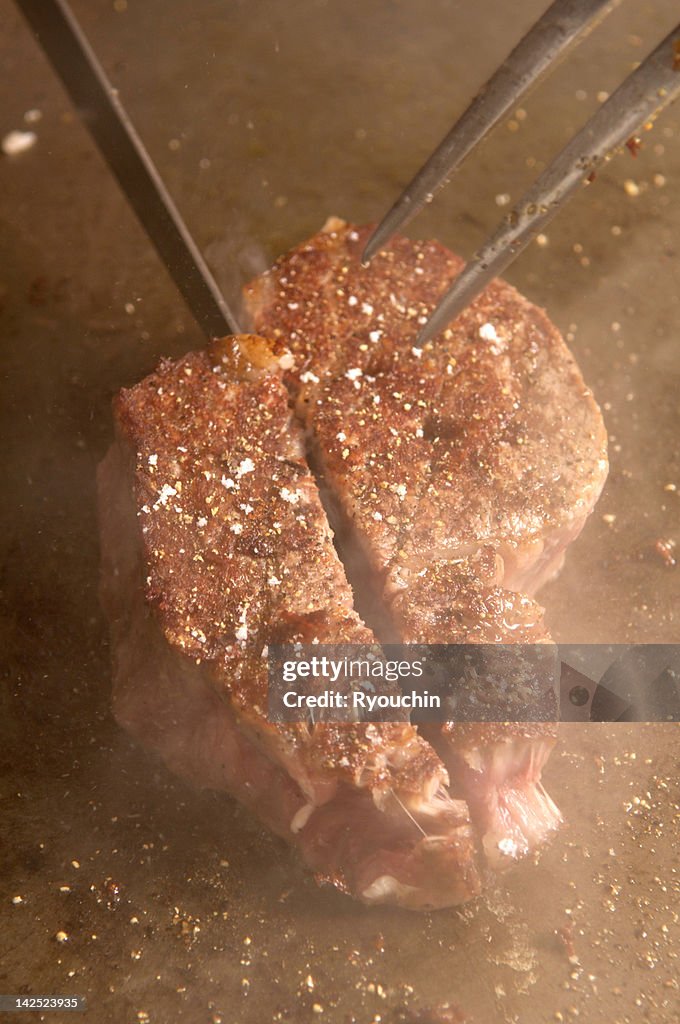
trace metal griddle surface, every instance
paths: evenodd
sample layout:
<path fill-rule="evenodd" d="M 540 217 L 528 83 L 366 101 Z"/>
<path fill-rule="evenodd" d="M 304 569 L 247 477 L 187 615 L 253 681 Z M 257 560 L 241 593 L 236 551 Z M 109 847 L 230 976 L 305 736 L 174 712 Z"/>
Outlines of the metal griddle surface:
<path fill-rule="evenodd" d="M 201 337 L 9 0 L 1 0 L 0 72 L 5 92 L 0 132 L 22 127 L 25 110 L 41 109 L 36 147 L 19 157 L 0 159 L 0 300 L 3 457 L 0 736 L 0 991 L 85 994 L 97 1024 L 387 1021 L 398 1005 L 455 1001 L 473 1021 L 675 1022 L 680 1016 L 678 977 L 678 731 L 673 726 L 567 726 L 547 772 L 547 786 L 564 811 L 569 825 L 537 863 L 520 866 L 475 904 L 430 915 L 366 908 L 314 885 L 290 853 L 223 795 L 190 791 L 120 733 L 108 713 L 109 651 L 96 597 L 98 556 L 92 474 L 111 436 L 110 396 L 150 371 L 159 358 L 201 345 Z M 541 0 L 388 2 L 160 0 L 74 0 L 75 7 L 231 301 L 243 281 L 335 213 L 361 222 L 377 217 L 483 79 L 544 6 Z M 665 564 L 656 542 L 680 539 L 680 119 L 672 110 L 645 137 L 641 154 L 617 158 L 513 268 L 509 279 L 548 311 L 565 333 L 605 412 L 611 439 L 611 473 L 605 494 L 559 579 L 542 593 L 556 636 L 569 641 L 679 641 L 680 568 Z M 469 255 L 503 211 L 494 197 L 518 194 L 540 166 L 678 17 L 674 0 L 628 1 L 500 129 L 413 228 Z M 557 933 L 571 921 L 576 964 Z"/>

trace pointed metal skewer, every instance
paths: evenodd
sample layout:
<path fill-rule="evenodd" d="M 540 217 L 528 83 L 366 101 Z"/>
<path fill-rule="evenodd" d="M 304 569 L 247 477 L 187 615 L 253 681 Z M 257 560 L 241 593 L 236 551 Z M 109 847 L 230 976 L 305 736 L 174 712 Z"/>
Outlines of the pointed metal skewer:
<path fill-rule="evenodd" d="M 452 321 L 483 289 L 491 280 L 502 272 L 557 213 L 565 202 L 583 182 L 591 180 L 595 170 L 610 153 L 630 138 L 662 109 L 680 95 L 680 25 L 678 25 L 636 70 L 623 83 L 569 143 L 524 196 L 470 263 L 464 268 L 419 334 L 417 344 L 422 345 Z"/>
<path fill-rule="evenodd" d="M 524 37 L 475 98 L 461 117 L 413 179 L 369 238 L 362 259 L 367 264 L 374 254 L 387 243 L 390 237 L 419 211 L 449 179 L 469 154 L 490 131 L 498 121 L 568 48 L 596 25 L 620 0 L 556 0 Z"/>
<path fill-rule="evenodd" d="M 239 332 L 238 321 L 226 302 L 203 257 L 165 186 L 151 158 L 132 124 L 122 103 L 65 0 L 16 0 L 17 5 L 31 27 L 108 165 L 153 243 L 199 325 L 209 338 Z"/>

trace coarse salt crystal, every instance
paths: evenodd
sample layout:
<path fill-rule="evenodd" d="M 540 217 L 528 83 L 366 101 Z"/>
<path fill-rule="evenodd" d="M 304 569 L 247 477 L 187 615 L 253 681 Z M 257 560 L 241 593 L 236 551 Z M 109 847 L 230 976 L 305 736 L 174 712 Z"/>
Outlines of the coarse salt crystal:
<path fill-rule="evenodd" d="M 206 526 L 209 520 L 205 517 L 199 517 L 197 520 L 197 527 L 202 528 Z"/>
<path fill-rule="evenodd" d="M 369 332 L 369 338 L 372 343 L 378 342 L 382 335 L 382 331 L 378 329 Z"/>
<path fill-rule="evenodd" d="M 374 307 L 370 303 L 366 302 L 362 302 L 361 309 L 363 313 L 370 316 L 374 311 Z"/>
<path fill-rule="evenodd" d="M 148 456 L 148 464 L 151 466 L 157 466 L 158 459 L 158 455 L 156 454 L 152 454 Z"/>
<path fill-rule="evenodd" d="M 238 641 L 244 641 L 248 638 L 247 615 L 248 605 L 246 604 L 239 610 L 239 622 L 240 624 L 236 630 L 235 636 Z"/>
<path fill-rule="evenodd" d="M 301 383 L 319 383 L 319 377 L 314 374 L 313 372 L 308 370 L 301 374 L 299 379 Z"/>
<path fill-rule="evenodd" d="M 299 491 L 292 491 L 286 487 L 280 489 L 280 495 L 283 500 L 293 505 L 297 504 L 300 500 L 301 495 Z"/>
<path fill-rule="evenodd" d="M 157 509 L 161 505 L 165 506 L 169 498 L 177 494 L 177 490 L 169 484 L 164 484 L 160 491 L 158 497 L 152 508 Z"/>
<path fill-rule="evenodd" d="M 246 474 L 254 471 L 255 465 L 253 461 L 248 456 L 242 460 L 236 472 L 237 477 L 239 478 Z"/>
<path fill-rule="evenodd" d="M 228 490 L 236 488 L 236 484 L 234 480 L 223 475 L 220 482 L 221 482 L 222 486 Z M 207 475 L 205 479 L 210 479 Z"/>
<path fill-rule="evenodd" d="M 494 342 L 499 340 L 497 333 L 493 324 L 488 322 L 479 327 L 479 336 L 484 340 Z"/>
<path fill-rule="evenodd" d="M 343 443 L 346 439 L 346 434 L 342 431 L 340 431 L 336 436 L 337 440 Z"/>
<path fill-rule="evenodd" d="M 238 523 L 233 523 L 230 527 L 230 531 L 239 536 L 243 532 L 243 528 L 242 524 Z"/>
<path fill-rule="evenodd" d="M 351 369 L 347 370 L 345 374 L 346 378 L 352 381 L 355 381 L 364 374 L 361 368 L 356 367 Z"/>
<path fill-rule="evenodd" d="M 352 295 L 350 295 L 348 299 L 348 304 L 352 307 L 356 306 L 358 304 L 358 300 L 356 296 Z"/>

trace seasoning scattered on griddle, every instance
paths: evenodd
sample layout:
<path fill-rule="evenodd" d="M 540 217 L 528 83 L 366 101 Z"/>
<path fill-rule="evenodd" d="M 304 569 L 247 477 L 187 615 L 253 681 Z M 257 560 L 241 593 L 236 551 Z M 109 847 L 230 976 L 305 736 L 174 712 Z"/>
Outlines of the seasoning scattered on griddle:
<path fill-rule="evenodd" d="M 671 538 L 658 538 L 654 544 L 654 550 L 667 568 L 671 568 L 675 567 L 677 563 L 676 546 L 676 541 Z"/>
<path fill-rule="evenodd" d="M 5 155 L 10 156 L 17 156 L 32 148 L 37 142 L 37 134 L 31 131 L 13 130 L 5 135 L 2 140 L 1 147 Z"/>

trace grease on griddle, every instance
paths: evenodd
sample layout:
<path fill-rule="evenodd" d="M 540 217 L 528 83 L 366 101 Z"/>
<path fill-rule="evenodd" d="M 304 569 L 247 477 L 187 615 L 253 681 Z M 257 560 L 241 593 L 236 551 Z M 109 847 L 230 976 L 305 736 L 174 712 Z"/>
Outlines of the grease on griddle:
<path fill-rule="evenodd" d="M 469 1019 L 459 1005 L 454 1003 L 446 1002 L 417 1009 L 413 1008 L 398 1009 L 393 1018 L 393 1024 L 462 1024 Z"/>

